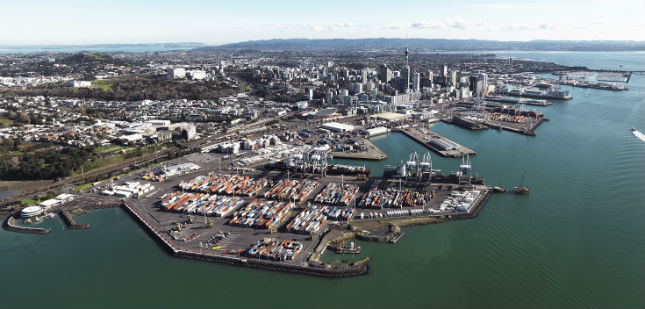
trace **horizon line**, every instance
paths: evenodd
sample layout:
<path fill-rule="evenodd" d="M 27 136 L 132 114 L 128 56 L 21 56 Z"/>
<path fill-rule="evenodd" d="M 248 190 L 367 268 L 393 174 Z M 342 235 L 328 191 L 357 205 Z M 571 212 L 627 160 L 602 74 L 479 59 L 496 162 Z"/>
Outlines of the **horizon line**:
<path fill-rule="evenodd" d="M 8 49 L 30 47 L 55 47 L 78 46 L 122 45 L 154 45 L 175 44 L 179 45 L 184 44 L 189 44 L 209 46 L 217 46 L 244 43 L 247 42 L 274 41 L 280 40 L 284 41 L 293 40 L 355 40 L 378 39 L 396 39 L 405 40 L 405 38 L 395 37 L 374 37 L 352 38 L 344 38 L 340 37 L 332 38 L 318 38 L 296 37 L 290 38 L 280 38 L 258 39 L 245 40 L 245 41 L 209 43 L 210 42 L 188 41 L 162 42 L 143 42 L 133 43 L 113 42 L 91 43 L 45 44 L 47 43 L 27 44 L 0 44 L 0 48 Z M 587 42 L 622 42 L 645 43 L 645 40 L 613 40 L 605 39 L 583 40 L 577 40 L 573 39 L 567 40 L 559 40 L 537 39 L 523 41 L 521 40 L 502 40 L 480 39 L 473 38 L 467 39 L 433 38 L 423 38 L 418 37 L 414 38 L 408 38 L 408 40 L 434 40 L 457 41 L 473 41 L 496 42 L 504 42 L 506 43 L 513 42 L 579 42 L 583 43 Z"/>

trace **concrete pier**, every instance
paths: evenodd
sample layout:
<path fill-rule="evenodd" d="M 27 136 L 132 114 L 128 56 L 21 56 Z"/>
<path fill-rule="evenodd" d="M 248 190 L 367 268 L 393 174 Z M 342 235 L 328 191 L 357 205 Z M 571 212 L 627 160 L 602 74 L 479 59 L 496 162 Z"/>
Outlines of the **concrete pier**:
<path fill-rule="evenodd" d="M 364 141 L 367 151 L 353 152 L 343 152 L 337 151 L 329 153 L 335 158 L 340 159 L 346 159 L 369 160 L 384 160 L 388 158 L 387 154 L 382 151 L 372 143 L 366 139 Z"/>
<path fill-rule="evenodd" d="M 497 123 L 490 121 L 484 121 L 483 124 L 490 128 L 504 130 L 513 132 L 529 136 L 534 136 L 536 135 L 534 131 L 541 125 L 543 121 L 548 119 L 542 117 L 537 119 L 531 127 L 523 128 L 519 126 L 515 127 L 510 126 L 499 123 Z"/>
<path fill-rule="evenodd" d="M 399 129 L 395 130 L 398 131 L 413 139 L 431 150 L 445 157 L 461 157 L 465 155 L 473 156 L 477 153 L 471 149 L 457 143 L 434 132 L 430 130 L 427 130 L 427 133 L 422 132 L 417 128 L 412 127 L 412 128 Z M 442 149 L 431 142 L 434 139 L 444 141 L 453 144 L 457 146 L 457 150 L 446 150 Z"/>

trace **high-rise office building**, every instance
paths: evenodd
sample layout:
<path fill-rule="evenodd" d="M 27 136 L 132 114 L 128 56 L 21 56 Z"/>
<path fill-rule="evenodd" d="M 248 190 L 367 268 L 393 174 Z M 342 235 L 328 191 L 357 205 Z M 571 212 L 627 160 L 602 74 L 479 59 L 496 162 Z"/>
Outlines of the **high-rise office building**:
<path fill-rule="evenodd" d="M 488 79 L 486 74 L 484 73 L 480 73 L 478 77 L 478 81 L 479 81 L 482 83 L 481 88 L 482 86 L 481 92 L 486 92 L 488 87 Z"/>
<path fill-rule="evenodd" d="M 405 93 L 409 93 L 410 91 L 410 77 L 411 73 L 410 70 L 410 66 L 406 64 L 403 69 L 402 72 L 403 81 L 404 85 L 403 89 L 401 89 L 401 91 L 405 91 Z"/>
<path fill-rule="evenodd" d="M 421 74 L 417 72 L 416 71 L 413 75 L 412 80 L 412 87 L 413 91 L 418 92 L 420 91 L 421 78 Z"/>
<path fill-rule="evenodd" d="M 379 68 L 379 77 L 382 83 L 388 83 L 392 78 L 392 74 L 390 70 L 387 66 L 386 64 L 381 64 L 381 66 Z"/>

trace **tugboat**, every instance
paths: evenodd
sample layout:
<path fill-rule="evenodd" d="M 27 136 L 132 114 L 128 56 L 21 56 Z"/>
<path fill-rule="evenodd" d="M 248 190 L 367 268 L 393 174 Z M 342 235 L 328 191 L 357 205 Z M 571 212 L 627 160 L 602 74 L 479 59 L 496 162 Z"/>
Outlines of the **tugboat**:
<path fill-rule="evenodd" d="M 501 184 L 501 176 L 500 179 L 500 185 L 498 186 L 493 186 L 493 192 L 498 193 L 502 193 L 506 192 L 506 190 Z"/>
<path fill-rule="evenodd" d="M 334 251 L 338 254 L 358 254 L 362 251 L 360 246 L 356 246 L 354 242 L 350 242 L 350 244 L 348 247 L 344 246 L 344 241 L 340 241 L 335 247 L 333 247 Z"/>
<path fill-rule="evenodd" d="M 513 193 L 516 194 L 529 194 L 530 190 L 526 187 L 524 185 L 523 187 L 525 178 L 526 172 L 525 170 L 522 175 L 520 186 L 514 187 L 513 189 Z"/>

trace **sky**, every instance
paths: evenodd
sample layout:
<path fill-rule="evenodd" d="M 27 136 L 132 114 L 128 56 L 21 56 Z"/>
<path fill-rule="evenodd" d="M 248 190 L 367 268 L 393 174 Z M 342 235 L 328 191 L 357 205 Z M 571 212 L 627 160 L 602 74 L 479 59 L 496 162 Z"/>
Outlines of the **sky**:
<path fill-rule="evenodd" d="M 56 1 L 0 0 L 0 45 L 51 45 L 125 43 L 200 42 L 212 45 L 254 40 L 281 38 L 402 38 L 406 36 L 412 38 L 475 39 L 509 41 L 547 40 L 645 40 L 645 0 L 609 1 L 577 0 L 508 1 L 504 0 L 479 1 L 465 0 L 422 0 L 418 1 L 406 0 L 282 1 L 278 0 L 216 1 L 194 0 L 172 1 L 161 0 L 153 1 L 128 0 L 92 1 L 60 0 Z"/>

